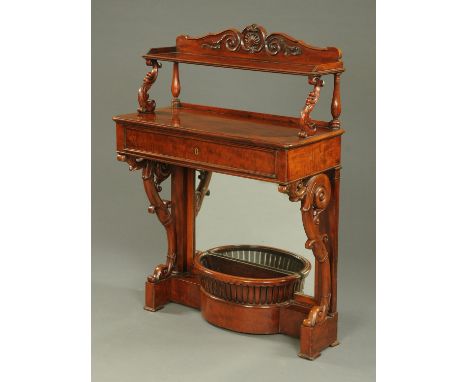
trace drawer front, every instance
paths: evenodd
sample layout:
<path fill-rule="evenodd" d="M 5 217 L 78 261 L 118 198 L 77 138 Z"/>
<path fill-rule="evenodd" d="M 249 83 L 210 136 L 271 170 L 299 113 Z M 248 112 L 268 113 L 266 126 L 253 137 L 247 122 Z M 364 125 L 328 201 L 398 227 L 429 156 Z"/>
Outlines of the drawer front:
<path fill-rule="evenodd" d="M 185 162 L 188 164 L 199 164 L 214 168 L 228 172 L 230 171 L 248 174 L 254 177 L 258 176 L 272 178 L 276 178 L 276 151 L 274 150 L 247 147 L 230 144 L 221 144 L 189 138 L 172 136 L 154 132 L 137 130 L 130 128 L 126 128 L 124 134 L 124 149 L 137 153 L 145 154 L 164 158 L 170 161 L 172 160 Z"/>
<path fill-rule="evenodd" d="M 314 144 L 291 150 L 288 154 L 288 178 L 290 181 L 300 179 L 311 175 L 338 166 L 340 163 L 341 151 L 341 137 L 339 136 L 329 139 L 320 141 Z"/>

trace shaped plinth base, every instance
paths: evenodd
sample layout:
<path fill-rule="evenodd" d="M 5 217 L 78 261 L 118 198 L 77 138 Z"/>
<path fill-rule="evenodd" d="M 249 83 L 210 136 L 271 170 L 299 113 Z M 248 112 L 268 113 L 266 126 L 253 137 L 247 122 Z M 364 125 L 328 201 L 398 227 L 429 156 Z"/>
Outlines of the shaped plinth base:
<path fill-rule="evenodd" d="M 150 311 L 156 311 L 162 308 L 166 304 L 170 302 L 174 302 L 189 306 L 198 309 L 200 308 L 200 286 L 198 278 L 189 274 L 172 274 L 169 278 L 154 282 L 147 281 L 145 285 L 145 304 L 144 309 Z"/>
<path fill-rule="evenodd" d="M 321 355 L 321 351 L 328 347 L 332 347 L 338 345 L 337 336 L 337 326 L 338 314 L 336 313 L 332 316 L 328 316 L 326 320 L 312 327 L 301 325 L 300 334 L 300 351 L 298 355 L 303 358 L 310 360 L 314 360 Z"/>
<path fill-rule="evenodd" d="M 302 323 L 308 316 L 312 307 L 317 305 L 317 301 L 312 297 L 299 293 L 295 293 L 292 299 L 279 304 L 261 305 L 256 306 L 241 304 L 237 304 L 223 300 L 206 292 L 200 283 L 199 276 L 189 273 L 184 274 L 173 274 L 168 278 L 155 282 L 147 281 L 145 287 L 145 305 L 144 309 L 153 312 L 163 308 L 166 303 L 173 302 L 192 307 L 201 310 L 203 317 L 212 324 L 223 328 L 243 333 L 260 334 L 273 334 L 280 333 L 300 339 L 300 351 L 298 355 L 303 358 L 310 360 L 317 358 L 323 350 L 330 346 L 338 346 L 337 335 L 337 328 L 338 314 L 336 313 L 312 327 L 306 326 Z"/>

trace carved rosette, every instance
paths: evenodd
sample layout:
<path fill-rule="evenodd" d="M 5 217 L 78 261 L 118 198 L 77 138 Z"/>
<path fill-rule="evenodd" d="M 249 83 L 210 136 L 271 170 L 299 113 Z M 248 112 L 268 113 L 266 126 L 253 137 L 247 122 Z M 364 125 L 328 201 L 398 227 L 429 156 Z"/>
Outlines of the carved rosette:
<path fill-rule="evenodd" d="M 159 265 L 154 269 L 153 274 L 148 277 L 148 281 L 152 282 L 156 282 L 170 276 L 173 270 L 176 258 L 176 237 L 175 222 L 172 214 L 170 210 L 171 202 L 162 199 L 159 194 L 162 190 L 161 183 L 171 175 L 171 167 L 167 164 L 144 159 L 139 159 L 131 156 L 119 154 L 117 159 L 128 163 L 130 171 L 142 169 L 142 177 L 145 191 L 150 202 L 150 206 L 148 208 L 148 212 L 156 215 L 161 223 L 166 229 L 168 243 L 166 263 Z"/>
<path fill-rule="evenodd" d="M 310 77 L 309 80 L 309 84 L 313 85 L 314 89 L 310 92 L 306 100 L 304 107 L 301 111 L 300 116 L 300 124 L 301 130 L 298 134 L 298 136 L 304 138 L 309 136 L 315 134 L 316 130 L 316 125 L 311 121 L 310 115 L 315 107 L 319 99 L 321 89 L 324 85 L 324 81 L 319 78 L 321 77 Z"/>
<path fill-rule="evenodd" d="M 151 87 L 156 80 L 158 75 L 158 71 L 161 66 L 161 64 L 156 61 L 147 60 L 147 66 L 152 66 L 152 70 L 147 73 L 143 80 L 142 86 L 139 88 L 138 95 L 138 101 L 139 105 L 138 112 L 141 113 L 153 113 L 155 109 L 156 105 L 155 101 L 149 99 L 149 95 L 148 93 Z"/>
<path fill-rule="evenodd" d="M 250 53 L 258 53 L 264 50 L 270 55 L 274 56 L 280 53 L 293 56 L 301 55 L 302 51 L 300 47 L 291 43 L 284 35 L 276 33 L 267 36 L 266 30 L 263 27 L 253 24 L 248 26 L 241 32 L 237 30 L 233 29 L 225 31 L 220 38 L 214 41 L 206 43 L 202 43 L 201 47 L 216 50 L 220 49 L 224 46 L 228 50 L 233 52 L 241 50 Z"/>
<path fill-rule="evenodd" d="M 326 243 L 329 237 L 324 233 L 320 233 L 320 223 L 319 216 L 328 207 L 331 197 L 331 184 L 327 175 L 323 174 L 318 174 L 307 179 L 296 181 L 286 185 L 279 185 L 279 191 L 288 195 L 290 200 L 294 202 L 301 201 L 301 211 L 304 229 L 307 236 L 305 247 L 312 250 L 314 256 L 318 263 L 321 280 L 320 301 L 319 305 L 313 307 L 310 312 L 307 319 L 302 323 L 306 326 L 314 326 L 325 320 L 329 311 L 331 295 L 331 276 L 330 263 Z"/>

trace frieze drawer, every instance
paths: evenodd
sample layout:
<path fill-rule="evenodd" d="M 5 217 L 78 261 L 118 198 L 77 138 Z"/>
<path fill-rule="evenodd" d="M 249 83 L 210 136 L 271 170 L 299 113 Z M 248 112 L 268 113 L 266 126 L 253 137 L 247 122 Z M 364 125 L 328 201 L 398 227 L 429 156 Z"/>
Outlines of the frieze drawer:
<path fill-rule="evenodd" d="M 165 159 L 170 162 L 187 161 L 209 166 L 220 170 L 240 172 L 254 176 L 262 176 L 272 178 L 276 178 L 276 151 L 268 149 L 247 147 L 233 144 L 229 145 L 195 139 L 184 137 L 173 136 L 152 131 L 145 131 L 128 128 L 126 128 L 124 134 L 124 139 L 125 145 L 124 150 Z"/>

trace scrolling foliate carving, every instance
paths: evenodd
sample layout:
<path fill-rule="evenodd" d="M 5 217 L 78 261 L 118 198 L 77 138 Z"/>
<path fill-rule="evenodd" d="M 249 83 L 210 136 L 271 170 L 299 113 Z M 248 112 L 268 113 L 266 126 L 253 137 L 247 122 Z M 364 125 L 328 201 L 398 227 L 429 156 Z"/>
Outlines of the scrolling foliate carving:
<path fill-rule="evenodd" d="M 121 154 L 117 154 L 117 160 L 127 162 L 131 171 L 135 170 L 142 169 L 142 177 L 145 191 L 150 202 L 150 206 L 148 208 L 148 212 L 156 215 L 161 223 L 166 228 L 167 239 L 168 243 L 166 263 L 159 265 L 154 269 L 153 274 L 148 277 L 148 281 L 152 282 L 156 282 L 170 276 L 174 267 L 176 256 L 176 237 L 175 222 L 172 214 L 170 210 L 171 206 L 171 202 L 162 199 L 158 193 L 162 191 L 161 183 L 171 175 L 171 167 L 167 164 Z"/>
<path fill-rule="evenodd" d="M 313 85 L 314 89 L 310 92 L 306 100 L 304 108 L 301 110 L 300 119 L 300 123 L 301 131 L 298 133 L 299 137 L 305 138 L 316 133 L 316 125 L 311 121 L 310 115 L 318 101 L 320 96 L 320 92 L 325 82 L 319 78 L 321 77 L 310 77 L 309 80 L 309 84 Z"/>
<path fill-rule="evenodd" d="M 147 73 L 143 80 L 142 86 L 140 88 L 138 92 L 138 101 L 139 105 L 138 112 L 141 113 L 153 113 L 155 109 L 156 105 L 155 101 L 149 99 L 149 95 L 148 93 L 151 87 L 156 80 L 158 75 L 158 71 L 161 66 L 161 64 L 156 61 L 148 60 L 147 65 L 152 67 L 151 71 Z"/>
<path fill-rule="evenodd" d="M 132 171 L 138 170 L 142 168 L 145 164 L 145 160 L 140 158 L 133 157 L 121 154 L 117 154 L 117 160 L 122 162 L 126 162 L 129 166 L 129 170 Z"/>
<path fill-rule="evenodd" d="M 170 176 L 170 166 L 166 164 L 147 160 L 142 172 L 142 177 L 145 191 L 150 202 L 147 212 L 156 214 L 159 220 L 166 230 L 168 245 L 166 263 L 158 265 L 154 270 L 152 275 L 148 276 L 148 281 L 155 282 L 170 276 L 173 270 L 176 258 L 176 236 L 175 221 L 170 210 L 171 203 L 161 199 L 159 192 L 162 190 L 160 184 Z"/>
<path fill-rule="evenodd" d="M 314 256 L 318 263 L 321 281 L 320 300 L 319 305 L 313 307 L 310 312 L 307 319 L 302 323 L 306 326 L 314 326 L 326 319 L 329 310 L 331 295 L 331 274 L 330 263 L 326 243 L 329 237 L 324 233 L 320 233 L 320 214 L 326 209 L 330 202 L 331 196 L 331 184 L 327 175 L 323 174 L 318 174 L 307 179 L 296 181 L 286 185 L 279 185 L 279 191 L 288 195 L 290 200 L 294 202 L 301 201 L 301 211 L 304 229 L 307 237 L 305 247 L 312 250 Z"/>
<path fill-rule="evenodd" d="M 212 174 L 212 172 L 203 170 L 200 170 L 200 173 L 198 177 L 200 181 L 198 185 L 195 193 L 196 199 L 196 215 L 197 215 L 202 205 L 205 196 L 209 196 L 210 195 L 209 186 L 211 180 Z"/>
<path fill-rule="evenodd" d="M 274 56 L 281 52 L 285 55 L 297 56 L 302 54 L 302 50 L 299 46 L 288 44 L 287 37 L 278 33 L 267 35 L 266 31 L 263 27 L 254 24 L 247 26 L 241 33 L 237 30 L 233 29 L 225 31 L 220 38 L 214 41 L 202 43 L 202 47 L 216 50 L 221 49 L 223 45 L 228 50 L 233 52 L 241 50 L 251 53 L 258 53 L 264 50 L 270 55 Z"/>

